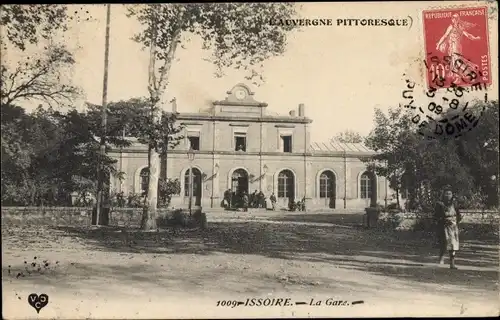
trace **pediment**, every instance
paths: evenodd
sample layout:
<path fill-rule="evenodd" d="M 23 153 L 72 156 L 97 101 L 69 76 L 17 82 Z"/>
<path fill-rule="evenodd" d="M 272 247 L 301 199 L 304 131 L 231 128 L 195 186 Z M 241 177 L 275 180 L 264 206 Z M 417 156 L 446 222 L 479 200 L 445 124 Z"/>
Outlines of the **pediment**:
<path fill-rule="evenodd" d="M 227 91 L 227 95 L 225 99 L 221 101 L 214 102 L 214 104 L 219 105 L 247 106 L 267 106 L 267 104 L 257 101 L 254 97 L 254 93 L 249 86 L 243 83 L 240 83 L 233 86 L 231 90 Z"/>

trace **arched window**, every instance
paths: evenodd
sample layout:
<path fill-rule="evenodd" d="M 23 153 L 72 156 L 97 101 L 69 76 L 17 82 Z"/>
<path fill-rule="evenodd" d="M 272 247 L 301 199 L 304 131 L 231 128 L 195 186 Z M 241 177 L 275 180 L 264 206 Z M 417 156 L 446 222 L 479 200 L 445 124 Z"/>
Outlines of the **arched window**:
<path fill-rule="evenodd" d="M 140 191 L 143 195 L 148 189 L 149 181 L 149 168 L 143 168 L 140 173 Z"/>
<path fill-rule="evenodd" d="M 279 173 L 278 178 L 278 198 L 293 198 L 294 194 L 294 177 L 292 172 L 288 170 L 284 170 Z"/>
<path fill-rule="evenodd" d="M 372 191 L 372 176 L 370 173 L 366 172 L 362 174 L 360 181 L 360 193 L 362 199 L 371 199 Z"/>
<path fill-rule="evenodd" d="M 201 192 L 201 173 L 197 168 L 193 168 L 193 178 L 192 176 L 193 182 L 193 197 L 197 197 Z M 189 197 L 190 184 L 189 178 L 190 174 L 189 173 L 189 169 L 187 169 L 185 174 L 184 187 L 184 195 L 185 197 Z"/>
<path fill-rule="evenodd" d="M 334 196 L 335 192 L 335 178 L 334 174 L 330 171 L 324 171 L 320 176 L 320 188 L 319 192 L 320 194 L 320 198 L 329 198 Z"/>
<path fill-rule="evenodd" d="M 248 173 L 243 169 L 238 169 L 233 172 L 231 180 L 231 190 L 239 195 L 242 191 L 248 193 L 249 183 L 248 185 L 249 180 Z"/>

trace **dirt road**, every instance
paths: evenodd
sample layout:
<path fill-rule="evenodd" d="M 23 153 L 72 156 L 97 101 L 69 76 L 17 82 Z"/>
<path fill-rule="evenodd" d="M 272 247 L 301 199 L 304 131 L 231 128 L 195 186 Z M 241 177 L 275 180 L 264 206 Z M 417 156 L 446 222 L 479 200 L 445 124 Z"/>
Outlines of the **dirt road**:
<path fill-rule="evenodd" d="M 26 301 L 30 293 L 47 293 L 50 301 L 40 312 L 38 318 L 141 318 L 164 317 L 178 318 L 209 317 L 291 317 L 326 316 L 330 317 L 371 316 L 465 316 L 498 315 L 498 242 L 466 240 L 458 261 L 460 270 L 452 270 L 436 264 L 433 250 L 421 240 L 357 229 L 337 222 L 331 226 L 302 223 L 254 221 L 212 222 L 206 233 L 181 232 L 174 236 L 167 232 L 149 236 L 133 234 L 134 243 L 126 246 L 120 239 L 121 233 L 112 231 L 101 232 L 49 227 L 4 227 L 2 233 L 4 318 L 32 319 L 37 313 Z M 255 306 L 217 307 L 217 300 L 244 301 L 253 298 L 290 298 L 291 306 Z M 338 306 L 326 305 L 334 300 L 350 302 L 363 300 L 361 304 Z M 299 301 L 307 304 L 295 305 Z"/>

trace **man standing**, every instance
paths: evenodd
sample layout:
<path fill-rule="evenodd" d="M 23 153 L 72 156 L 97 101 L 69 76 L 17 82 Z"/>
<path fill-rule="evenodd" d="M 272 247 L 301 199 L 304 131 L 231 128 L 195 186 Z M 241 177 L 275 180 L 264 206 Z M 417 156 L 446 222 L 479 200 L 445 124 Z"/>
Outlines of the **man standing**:
<path fill-rule="evenodd" d="M 258 204 L 257 207 L 260 208 L 265 208 L 265 197 L 263 192 L 261 191 L 260 191 L 257 196 L 258 200 Z"/>
<path fill-rule="evenodd" d="M 458 225 L 462 219 L 459 211 L 454 204 L 454 195 L 451 186 L 446 186 L 443 191 L 442 201 L 438 201 L 435 208 L 435 218 L 437 229 L 437 235 L 440 251 L 440 256 L 439 263 L 444 265 L 444 257 L 447 249 L 448 250 L 450 259 L 450 269 L 458 269 L 455 265 L 455 254 L 459 249 L 459 232 Z"/>
<path fill-rule="evenodd" d="M 273 211 L 275 210 L 276 202 L 276 198 L 274 194 L 274 192 L 273 192 L 270 197 L 270 200 L 272 205 L 272 209 Z"/>
<path fill-rule="evenodd" d="M 231 190 L 229 189 L 224 192 L 224 205 L 226 209 L 232 208 L 231 207 Z"/>
<path fill-rule="evenodd" d="M 249 203 L 249 197 L 246 191 L 243 191 L 242 194 L 242 199 L 243 209 L 246 213 L 248 211 Z"/>
<path fill-rule="evenodd" d="M 255 190 L 250 196 L 249 200 L 249 204 L 251 208 L 257 208 L 257 200 L 258 202 L 257 195 L 257 190 Z"/>

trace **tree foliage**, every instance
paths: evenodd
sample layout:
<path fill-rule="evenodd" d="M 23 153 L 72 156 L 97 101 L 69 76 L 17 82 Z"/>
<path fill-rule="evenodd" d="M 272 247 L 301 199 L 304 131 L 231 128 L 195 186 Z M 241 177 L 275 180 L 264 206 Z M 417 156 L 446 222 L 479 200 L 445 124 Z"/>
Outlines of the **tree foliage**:
<path fill-rule="evenodd" d="M 45 109 L 41 107 L 31 114 L 26 114 L 23 108 L 7 105 L 2 107 L 2 173 L 2 204 L 10 204 L 29 205 L 70 204 L 70 193 L 75 192 L 83 193 L 88 192 L 93 193 L 95 188 L 97 157 L 99 145 L 95 128 L 99 127 L 88 114 L 72 110 L 62 113 L 51 108 Z M 108 175 L 118 174 L 114 166 L 115 159 L 107 157 L 104 159 L 106 170 Z"/>
<path fill-rule="evenodd" d="M 76 192 L 82 195 L 90 193 L 95 195 L 96 189 L 97 170 L 100 141 L 98 137 L 102 134 L 101 120 L 102 110 L 101 106 L 89 104 L 84 112 L 72 109 L 63 112 L 49 108 L 40 107 L 28 115 L 22 107 L 6 105 L 1 108 L 2 116 L 2 133 L 1 137 L 2 159 L 2 205 L 71 205 L 71 193 Z M 108 110 L 107 149 L 131 146 L 128 137 L 132 136 L 139 139 L 148 132 L 142 128 L 151 128 L 147 123 L 148 104 L 143 103 L 146 99 L 140 98 L 127 101 L 111 102 Z M 166 125 L 158 128 L 157 135 L 163 139 L 159 143 L 174 145 L 180 140 L 174 133 L 178 131 Z M 105 174 L 109 177 L 121 177 L 123 173 L 119 172 L 116 167 L 116 160 L 106 155 L 104 159 Z M 168 182 L 161 182 L 161 202 L 169 201 L 170 192 L 175 192 L 175 186 Z"/>
<path fill-rule="evenodd" d="M 26 51 L 27 44 L 38 45 L 42 39 L 49 40 L 53 35 L 54 31 L 59 30 L 66 31 L 67 27 L 66 23 L 68 18 L 66 5 L 56 4 L 43 4 L 31 5 L 12 4 L 8 5 L 3 5 L 0 9 L 0 24 L 6 39 L 2 39 L 3 49 L 6 49 L 6 40 L 19 50 Z"/>
<path fill-rule="evenodd" d="M 411 119 L 411 114 L 400 109 L 390 109 L 387 115 L 377 109 L 375 113 L 375 127 L 366 140 L 366 145 L 379 153 L 367 160 L 369 166 L 379 174 L 387 178 L 391 188 L 397 192 L 404 190 L 408 192 L 409 208 L 430 211 L 440 194 L 442 187 L 449 184 L 455 187 L 455 191 L 462 206 L 467 207 L 489 207 L 498 206 L 498 161 L 499 157 L 498 140 L 498 102 L 484 102 L 476 101 L 471 110 L 485 110 L 477 126 L 466 134 L 456 139 L 426 139 L 417 133 L 417 128 L 412 126 Z"/>
<path fill-rule="evenodd" d="M 120 122 L 127 122 L 126 135 L 136 137 L 140 143 L 148 146 L 161 154 L 165 153 L 170 149 L 175 148 L 183 138 L 181 134 L 184 127 L 176 122 L 178 114 L 164 111 L 160 111 L 161 116 L 158 122 L 152 121 L 151 112 L 155 112 L 152 109 L 150 100 L 145 98 L 137 98 L 126 101 L 122 101 L 110 104 L 109 111 L 116 119 L 120 118 Z"/>
<path fill-rule="evenodd" d="M 345 130 L 345 131 L 338 133 L 335 137 L 334 135 L 333 139 L 342 143 L 362 143 L 364 139 L 362 135 L 360 133 L 350 130 Z"/>
<path fill-rule="evenodd" d="M 249 71 L 248 79 L 263 77 L 260 69 L 266 59 L 284 54 L 287 42 L 287 33 L 297 27 L 292 25 L 271 24 L 270 20 L 290 19 L 296 16 L 296 5 L 291 3 L 194 3 L 188 4 L 136 5 L 129 8 L 129 16 L 135 16 L 144 28 L 133 38 L 145 47 L 150 47 L 152 38 L 157 47 L 156 58 L 169 64 L 171 59 L 169 55 L 173 47 L 172 43 L 179 41 L 181 46 L 193 35 L 201 36 L 203 43 L 203 50 L 209 50 L 212 54 L 208 61 L 212 62 L 216 67 L 216 76 L 224 76 L 224 69 L 230 67 Z"/>

